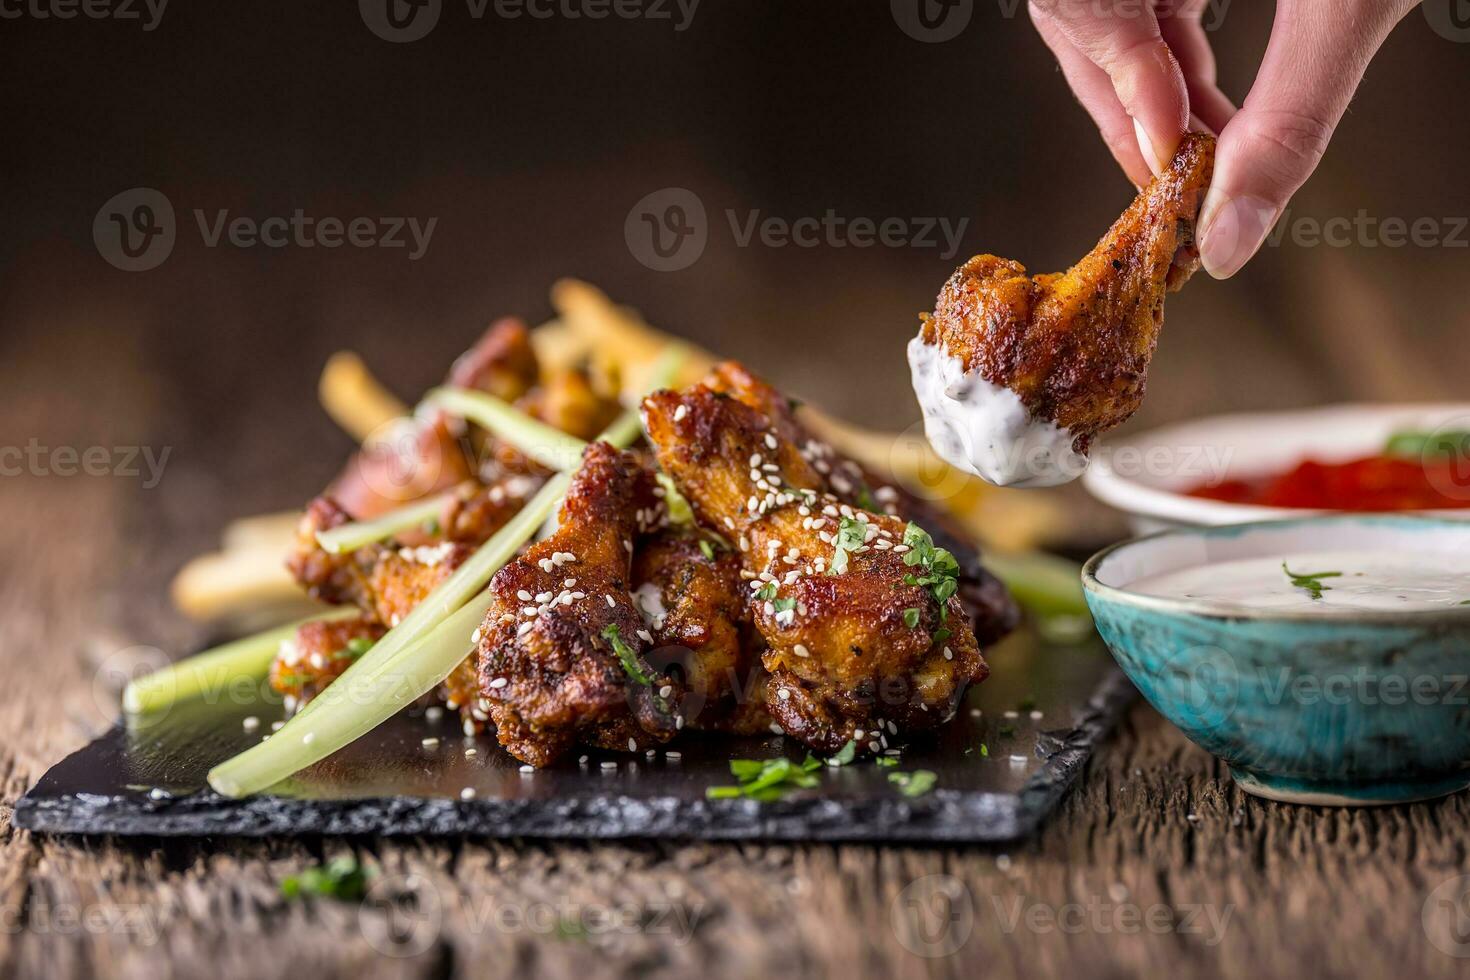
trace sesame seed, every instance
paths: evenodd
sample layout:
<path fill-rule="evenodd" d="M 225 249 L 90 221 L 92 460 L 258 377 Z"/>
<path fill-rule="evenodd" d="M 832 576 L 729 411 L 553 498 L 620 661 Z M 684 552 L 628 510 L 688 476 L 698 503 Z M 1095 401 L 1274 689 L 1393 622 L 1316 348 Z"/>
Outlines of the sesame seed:
<path fill-rule="evenodd" d="M 476 727 L 474 721 L 468 718 L 463 720 L 462 725 L 462 731 L 467 736 L 474 736 L 476 733 Z"/>
<path fill-rule="evenodd" d="M 471 787 L 464 787 L 460 793 L 460 798 L 467 801 L 473 799 L 476 795 L 476 791 Z"/>
<path fill-rule="evenodd" d="M 673 762 L 679 762 L 682 758 L 682 754 L 678 751 L 668 751 L 665 755 L 666 760 Z"/>
<path fill-rule="evenodd" d="M 274 732 L 279 731 L 283 726 L 285 722 L 278 720 L 271 723 L 271 731 Z"/>
<path fill-rule="evenodd" d="M 526 774 L 530 774 L 535 772 L 535 767 L 528 764 L 524 764 L 519 767 L 519 772 Z"/>
<path fill-rule="evenodd" d="M 303 735 L 302 740 L 302 744 L 311 744 L 315 739 L 315 733 L 309 732 Z"/>
<path fill-rule="evenodd" d="M 641 629 L 637 631 L 637 636 L 648 643 L 652 643 L 653 639 L 652 635 L 647 629 Z"/>
<path fill-rule="evenodd" d="M 605 771 L 614 770 L 618 767 L 616 761 L 603 761 L 601 764 L 601 768 Z"/>
<path fill-rule="evenodd" d="M 681 404 L 674 410 L 673 417 L 675 422 L 682 421 L 687 416 L 688 412 L 687 405 Z"/>
<path fill-rule="evenodd" d="M 672 693 L 672 685 L 665 685 L 660 688 L 659 693 L 660 697 L 669 698 Z"/>
<path fill-rule="evenodd" d="M 531 630 L 534 624 L 531 622 L 525 622 L 520 625 L 517 630 L 517 636 L 523 636 Z"/>
<path fill-rule="evenodd" d="M 637 752 L 637 743 L 635 738 L 629 736 L 628 743 L 628 751 L 633 752 Z"/>
<path fill-rule="evenodd" d="M 950 647 L 946 646 L 943 650 L 943 656 L 946 661 L 953 660 L 953 652 Z"/>
<path fill-rule="evenodd" d="M 1033 720 L 1041 720 L 1043 717 L 1043 713 L 1039 710 L 1034 710 L 1029 713 L 1029 717 Z"/>
<path fill-rule="evenodd" d="M 508 683 L 508 679 L 505 677 L 496 677 L 489 682 L 488 687 L 492 689 L 497 689 L 505 687 Z"/>
<path fill-rule="evenodd" d="M 802 644 L 797 643 L 793 648 L 793 652 L 798 656 L 804 658 L 809 656 L 809 650 Z"/>
<path fill-rule="evenodd" d="M 791 696 L 789 689 L 783 688 L 778 690 L 778 697 L 783 701 L 789 700 Z"/>
<path fill-rule="evenodd" d="M 150 798 L 154 800 L 159 800 L 169 797 L 167 791 L 157 787 L 150 789 L 149 794 Z"/>
<path fill-rule="evenodd" d="M 470 757 L 474 757 L 478 754 L 478 750 L 474 747 L 470 747 L 465 749 L 464 754 L 467 758 Z"/>
<path fill-rule="evenodd" d="M 260 722 L 259 718 L 254 716 L 248 716 L 242 720 L 242 726 L 245 731 L 252 732 L 258 729 Z"/>
<path fill-rule="evenodd" d="M 1015 710 L 1006 710 L 1003 714 L 1006 719 L 1017 719 L 1019 716 L 1019 712 Z"/>
<path fill-rule="evenodd" d="M 533 597 L 529 591 L 522 589 L 516 593 L 518 599 L 523 602 L 531 602 Z"/>
<path fill-rule="evenodd" d="M 440 741 L 437 737 L 427 737 L 421 740 L 422 747 L 431 748 L 438 746 Z"/>

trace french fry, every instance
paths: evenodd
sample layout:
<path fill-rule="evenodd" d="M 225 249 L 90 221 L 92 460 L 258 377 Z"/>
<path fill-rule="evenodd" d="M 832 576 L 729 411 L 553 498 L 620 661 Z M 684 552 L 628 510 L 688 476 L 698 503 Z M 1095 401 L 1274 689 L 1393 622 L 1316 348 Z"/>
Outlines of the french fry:
<path fill-rule="evenodd" d="M 294 538 L 301 514 L 298 510 L 242 518 L 231 522 L 224 529 L 221 539 L 224 551 L 235 551 L 251 549 L 268 550 L 284 556 Z"/>
<path fill-rule="evenodd" d="M 172 582 L 171 593 L 174 604 L 185 615 L 200 622 L 241 617 L 269 608 L 310 607 L 315 605 L 303 592 L 284 567 L 284 551 L 253 547 L 216 552 L 198 556 L 185 565 Z"/>
<path fill-rule="evenodd" d="M 348 350 L 332 355 L 323 369 L 318 388 L 319 400 L 331 418 L 360 443 L 386 423 L 408 414 L 410 409 L 378 382 L 358 355 Z"/>

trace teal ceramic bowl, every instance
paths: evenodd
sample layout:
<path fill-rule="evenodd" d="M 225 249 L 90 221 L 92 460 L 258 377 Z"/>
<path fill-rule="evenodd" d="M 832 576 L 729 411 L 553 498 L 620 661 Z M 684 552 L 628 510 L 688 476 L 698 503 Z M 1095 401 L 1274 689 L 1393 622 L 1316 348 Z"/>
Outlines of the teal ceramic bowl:
<path fill-rule="evenodd" d="M 1433 518 L 1344 515 L 1167 532 L 1116 545 L 1095 555 L 1082 570 L 1086 597 L 1098 629 L 1118 663 L 1151 704 L 1195 742 L 1226 762 L 1237 784 L 1250 793 L 1277 800 L 1322 805 L 1390 804 L 1433 798 L 1465 789 L 1470 777 L 1470 604 L 1427 611 L 1344 609 L 1330 617 L 1290 608 L 1250 609 L 1208 600 L 1152 596 L 1129 591 L 1129 585 L 1150 576 L 1221 561 L 1343 550 L 1470 555 L 1470 524 Z"/>

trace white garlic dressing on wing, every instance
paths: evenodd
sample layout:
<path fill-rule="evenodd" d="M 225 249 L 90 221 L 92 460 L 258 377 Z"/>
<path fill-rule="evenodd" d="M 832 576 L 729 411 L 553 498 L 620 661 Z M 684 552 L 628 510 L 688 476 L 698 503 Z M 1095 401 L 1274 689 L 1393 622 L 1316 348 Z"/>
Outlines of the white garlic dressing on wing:
<path fill-rule="evenodd" d="M 925 435 L 935 452 L 952 465 L 999 486 L 1024 488 L 1056 486 L 1077 478 L 1086 468 L 1087 458 L 1073 450 L 1073 434 L 1053 421 L 1034 418 L 1014 392 L 986 381 L 977 371 L 967 372 L 961 360 L 948 354 L 940 344 L 928 344 L 916 336 L 907 346 L 913 386 L 924 415 Z"/>
<path fill-rule="evenodd" d="M 1470 557 L 1447 554 L 1355 550 L 1308 553 L 1227 561 L 1191 567 L 1140 579 L 1125 586 L 1128 592 L 1172 598 L 1200 599 L 1248 609 L 1286 609 L 1328 615 L 1345 610 L 1434 611 L 1470 604 Z M 1321 589 L 1319 599 L 1307 582 L 1315 582 Z M 1297 577 L 1297 585 L 1282 565 Z"/>

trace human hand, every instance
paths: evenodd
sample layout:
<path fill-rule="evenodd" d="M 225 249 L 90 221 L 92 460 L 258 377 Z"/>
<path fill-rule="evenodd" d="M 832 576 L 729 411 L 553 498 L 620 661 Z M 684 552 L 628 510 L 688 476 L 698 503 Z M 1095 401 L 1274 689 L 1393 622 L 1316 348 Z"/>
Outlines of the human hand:
<path fill-rule="evenodd" d="M 1217 86 L 1214 54 L 1201 20 L 1210 0 L 1030 0 L 1032 22 L 1056 57 L 1075 95 L 1092 116 L 1115 158 L 1135 184 L 1143 185 L 1169 161 L 1185 128 L 1210 130 L 1219 136 L 1213 181 L 1201 209 L 1198 238 L 1202 265 L 1215 278 L 1230 278 L 1257 251 L 1291 197 L 1314 171 L 1370 60 L 1397 22 L 1417 5 L 1416 0 L 1279 0 L 1269 44 L 1254 83 L 1239 111 Z"/>

